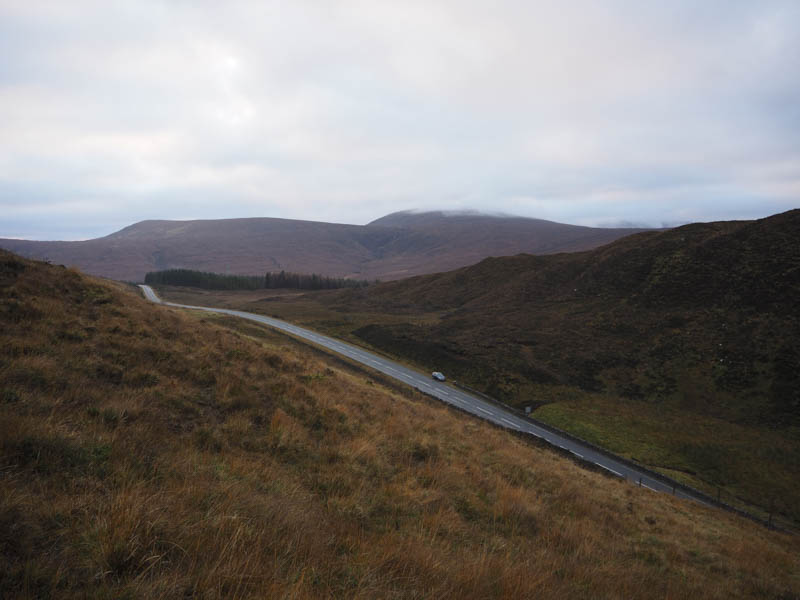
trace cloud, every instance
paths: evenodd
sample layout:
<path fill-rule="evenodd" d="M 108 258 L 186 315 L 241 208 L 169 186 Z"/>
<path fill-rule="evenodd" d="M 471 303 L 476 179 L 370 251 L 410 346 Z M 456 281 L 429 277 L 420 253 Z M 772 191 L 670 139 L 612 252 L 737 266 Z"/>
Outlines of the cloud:
<path fill-rule="evenodd" d="M 620 0 L 551 2 L 383 1 L 192 3 L 145 0 L 134 3 L 82 2 L 8 2 L 0 8 L 0 170 L 0 236 L 59 235 L 72 238 L 99 235 L 144 218 L 273 216 L 364 223 L 389 212 L 406 208 L 483 209 L 585 224 L 652 223 L 758 217 L 797 206 L 800 172 L 800 6 L 794 0 L 675 2 L 654 5 Z"/>

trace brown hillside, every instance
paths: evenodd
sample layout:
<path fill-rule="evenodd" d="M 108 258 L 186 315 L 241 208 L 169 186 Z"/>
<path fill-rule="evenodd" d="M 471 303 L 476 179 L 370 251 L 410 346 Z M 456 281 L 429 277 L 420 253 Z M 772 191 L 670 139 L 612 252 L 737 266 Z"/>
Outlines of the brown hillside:
<path fill-rule="evenodd" d="M 639 305 L 672 307 L 676 306 L 750 308 L 798 314 L 798 305 L 794 300 L 800 276 L 800 209 L 761 220 L 694 224 L 670 230 L 632 235 L 593 251 L 540 257 L 523 255 L 504 258 L 492 258 L 463 269 L 381 285 L 367 289 L 330 295 L 344 303 L 409 310 L 452 310 L 456 308 L 485 308 L 505 312 L 522 308 L 531 302 L 558 301 L 578 302 L 599 298 Z"/>
<path fill-rule="evenodd" d="M 490 259 L 455 271 L 384 283 L 364 289 L 236 303 L 231 296 L 226 304 L 277 315 L 365 344 L 428 370 L 437 370 L 518 407 L 533 406 L 537 417 L 712 493 L 721 493 L 764 514 L 778 505 L 787 517 L 800 522 L 800 288 L 800 210 L 757 221 L 695 224 L 667 231 L 640 233 L 588 252 L 542 256 L 522 255 Z"/>
<path fill-rule="evenodd" d="M 187 313 L 147 304 L 134 290 L 0 252 L 0 595 L 4 598 L 584 598 L 791 598 L 800 593 L 798 540 L 725 513 L 653 493 L 581 468 L 551 452 L 413 394 L 387 388 L 362 371 L 318 355 L 270 331 L 234 320 Z"/>
<path fill-rule="evenodd" d="M 0 247 L 34 258 L 45 259 L 56 264 L 74 265 L 89 273 L 124 281 L 143 281 L 146 271 L 179 268 L 234 274 L 261 274 L 267 271 L 286 271 L 372 279 L 392 280 L 419 274 L 443 271 L 474 263 L 486 257 L 528 252 L 537 254 L 593 248 L 639 230 L 587 228 L 532 219 L 473 215 L 469 216 L 428 213 L 403 216 L 401 212 L 363 226 L 268 218 L 189 221 L 144 221 L 102 238 L 79 242 L 0 240 Z M 387 226 L 395 220 L 400 226 Z"/>
<path fill-rule="evenodd" d="M 513 404 L 546 403 L 564 396 L 547 390 L 547 386 L 579 389 L 583 393 L 599 394 L 630 412 L 660 406 L 677 423 L 689 414 L 779 436 L 768 445 L 794 449 L 800 422 L 800 246 L 800 209 L 758 221 L 691 225 L 664 232 L 641 233 L 587 253 L 496 258 L 453 272 L 388 283 L 363 290 L 319 296 L 336 310 L 418 314 L 437 310 L 444 314 L 435 324 L 367 324 L 353 333 L 372 345 L 422 364 L 448 370 L 451 375 Z M 742 435 L 737 449 L 712 437 L 701 444 L 673 436 L 664 440 L 668 452 L 639 451 L 636 456 L 699 475 L 716 485 L 730 486 L 768 507 L 772 496 L 782 496 L 787 509 L 794 511 L 800 498 L 796 483 L 800 475 L 795 449 L 785 458 L 747 445 Z M 560 425 L 597 422 L 597 417 L 563 416 L 556 401 L 542 413 L 552 412 Z M 596 439 L 613 434 L 582 431 Z M 769 467 L 758 473 L 758 463 Z M 616 450 L 631 448 L 624 442 Z"/>
<path fill-rule="evenodd" d="M 723 391 L 710 403 L 731 417 L 796 422 L 800 415 L 796 369 L 781 365 L 796 364 L 800 337 L 800 210 L 758 221 L 688 225 L 671 231 L 642 233 L 589 252 L 538 257 L 525 255 L 488 259 L 476 265 L 451 272 L 390 282 L 364 289 L 321 294 L 317 300 L 342 312 L 365 311 L 413 315 L 437 310 L 445 314 L 435 326 L 418 327 L 397 325 L 384 332 L 374 326 L 362 333 L 372 342 L 393 350 L 392 336 L 430 349 L 431 355 L 420 354 L 419 360 L 444 362 L 456 375 L 486 387 L 487 382 L 473 370 L 476 362 L 497 368 L 490 390 L 513 401 L 522 381 L 557 382 L 636 397 L 675 393 L 674 360 L 685 360 Z M 742 405 L 725 395 L 761 389 L 765 405 Z"/>

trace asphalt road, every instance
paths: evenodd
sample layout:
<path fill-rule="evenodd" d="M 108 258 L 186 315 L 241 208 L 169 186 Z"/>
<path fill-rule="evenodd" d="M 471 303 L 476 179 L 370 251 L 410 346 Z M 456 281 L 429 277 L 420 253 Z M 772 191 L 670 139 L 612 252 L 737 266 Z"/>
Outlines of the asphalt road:
<path fill-rule="evenodd" d="M 653 491 L 673 494 L 679 497 L 694 500 L 705 504 L 702 499 L 653 478 L 646 473 L 573 440 L 538 426 L 527 419 L 445 383 L 433 380 L 430 374 L 423 374 L 388 359 L 352 345 L 278 319 L 237 310 L 185 305 L 162 301 L 149 285 L 140 285 L 146 298 L 153 302 L 170 306 L 226 314 L 264 324 L 305 340 L 334 353 L 344 356 L 411 386 L 444 402 L 504 428 L 534 436 L 568 452 L 580 459 L 593 463 L 612 474 Z"/>

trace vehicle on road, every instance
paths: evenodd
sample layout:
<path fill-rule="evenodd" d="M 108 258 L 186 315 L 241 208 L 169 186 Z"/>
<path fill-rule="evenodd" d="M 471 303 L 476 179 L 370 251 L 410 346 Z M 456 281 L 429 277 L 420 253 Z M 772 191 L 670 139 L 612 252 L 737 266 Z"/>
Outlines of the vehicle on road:
<path fill-rule="evenodd" d="M 445 375 L 440 372 L 436 371 L 432 373 L 432 378 L 438 381 L 444 382 L 446 380 Z"/>

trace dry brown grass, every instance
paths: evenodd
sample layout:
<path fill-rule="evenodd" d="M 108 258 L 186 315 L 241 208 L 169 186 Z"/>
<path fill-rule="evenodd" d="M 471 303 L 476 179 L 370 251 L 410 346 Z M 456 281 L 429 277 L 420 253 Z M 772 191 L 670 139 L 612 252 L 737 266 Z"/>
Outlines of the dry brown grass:
<path fill-rule="evenodd" d="M 594 299 L 516 306 L 503 294 L 489 293 L 499 304 L 476 309 L 440 310 L 449 300 L 453 309 L 471 296 L 495 289 L 499 281 L 486 282 L 487 272 L 494 277 L 505 272 L 491 261 L 466 271 L 381 285 L 357 293 L 325 292 L 280 295 L 266 292 L 215 292 L 173 287 L 159 289 L 165 298 L 182 303 L 242 309 L 281 318 L 363 346 L 423 371 L 436 370 L 515 406 L 533 405 L 533 417 L 680 481 L 758 517 L 796 529 L 800 528 L 800 426 L 795 401 L 800 385 L 793 382 L 800 370 L 800 333 L 796 308 L 742 314 L 740 308 L 716 310 L 714 319 L 676 306 L 636 312 L 623 297 L 604 307 Z M 524 382 L 544 361 L 552 364 L 538 374 L 566 378 L 576 364 L 589 369 L 579 379 L 590 383 L 589 370 L 622 361 L 605 372 L 600 392 L 556 381 Z M 508 265 L 576 260 L 572 255 L 556 257 L 519 257 L 495 261 Z M 695 320 L 680 331 L 672 330 L 671 321 Z M 639 386 L 649 377 L 663 378 L 662 384 Z M 630 397 L 629 392 L 647 388 L 651 391 Z M 783 293 L 784 303 L 798 294 Z M 609 335 L 618 325 L 622 333 Z M 759 284 L 769 291 L 776 286 Z"/>
<path fill-rule="evenodd" d="M 77 273 L 0 256 L 0 338 L 0 597 L 49 597 L 350 598 L 796 598 L 800 592 L 798 540 L 711 509 L 640 489 L 583 469 L 553 453 L 416 395 L 391 389 L 340 362 L 332 362 L 274 332 L 230 329 L 218 319 L 152 306 L 125 287 L 85 278 Z"/>

